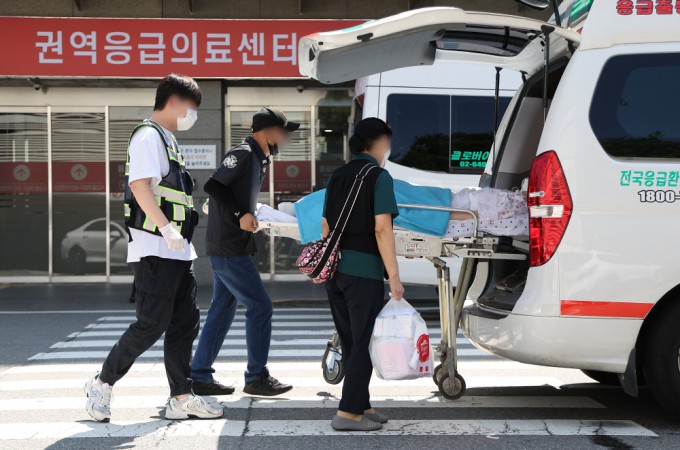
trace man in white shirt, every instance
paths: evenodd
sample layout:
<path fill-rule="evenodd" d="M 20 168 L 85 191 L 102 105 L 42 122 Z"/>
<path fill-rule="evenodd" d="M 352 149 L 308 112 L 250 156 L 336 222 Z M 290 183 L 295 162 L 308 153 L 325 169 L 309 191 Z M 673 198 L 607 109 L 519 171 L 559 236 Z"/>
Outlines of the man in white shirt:
<path fill-rule="evenodd" d="M 128 328 L 111 350 L 99 374 L 86 382 L 85 391 L 88 398 L 86 409 L 95 420 L 105 422 L 110 420 L 110 403 L 112 386 L 127 373 L 137 357 L 147 350 L 165 333 L 164 358 L 170 389 L 165 415 L 166 419 L 215 418 L 223 416 L 223 407 L 205 402 L 204 398 L 193 395 L 190 368 L 192 345 L 198 333 L 200 320 L 199 311 L 196 301 L 196 283 L 192 269 L 192 261 L 197 257 L 191 240 L 198 218 L 192 199 L 193 182 L 185 168 L 181 154 L 172 132 L 189 129 L 197 119 L 196 111 L 201 101 L 201 92 L 194 79 L 172 73 L 158 84 L 153 115 L 133 130 L 129 144 L 126 174 L 129 188 L 125 194 L 126 222 L 129 230 L 128 261 L 134 267 L 137 321 Z"/>

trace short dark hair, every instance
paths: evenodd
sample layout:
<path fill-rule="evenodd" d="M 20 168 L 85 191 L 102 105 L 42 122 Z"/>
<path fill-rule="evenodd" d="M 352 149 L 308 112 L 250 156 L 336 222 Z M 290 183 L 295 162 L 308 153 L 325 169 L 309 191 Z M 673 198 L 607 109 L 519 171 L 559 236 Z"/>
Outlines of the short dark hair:
<path fill-rule="evenodd" d="M 180 74 L 172 73 L 163 78 L 159 83 L 156 92 L 154 110 L 161 110 L 165 108 L 168 100 L 172 95 L 176 95 L 183 99 L 188 99 L 194 101 L 199 107 L 202 99 L 202 93 L 196 81 L 190 77 Z"/>
<path fill-rule="evenodd" d="M 371 117 L 362 120 L 355 125 L 354 132 L 349 141 L 349 147 L 352 154 L 357 154 L 369 149 L 373 146 L 374 142 L 383 136 L 391 137 L 393 133 L 391 129 L 387 123 L 380 119 L 375 117 Z"/>

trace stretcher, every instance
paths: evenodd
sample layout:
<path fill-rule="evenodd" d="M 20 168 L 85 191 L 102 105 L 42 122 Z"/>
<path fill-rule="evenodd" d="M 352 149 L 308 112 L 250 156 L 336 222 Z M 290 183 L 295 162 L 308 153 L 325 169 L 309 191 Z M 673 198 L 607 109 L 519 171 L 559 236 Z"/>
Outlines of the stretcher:
<path fill-rule="evenodd" d="M 464 379 L 458 372 L 458 364 L 456 338 L 463 306 L 471 285 L 476 261 L 494 259 L 517 260 L 525 260 L 529 252 L 528 238 L 521 236 L 510 237 L 490 235 L 479 230 L 477 216 L 473 211 L 446 207 L 412 204 L 398 204 L 399 208 L 412 208 L 445 211 L 469 214 L 474 221 L 473 234 L 468 237 L 438 237 L 394 228 L 396 255 L 412 258 L 425 258 L 433 264 L 437 272 L 441 336 L 441 340 L 435 349 L 435 355 L 439 357 L 440 362 L 433 371 L 433 380 L 443 397 L 453 400 L 460 398 L 465 393 L 466 385 Z M 328 341 L 322 360 L 323 377 L 329 384 L 337 384 L 344 378 L 344 369 L 342 359 L 342 346 L 336 331 Z M 301 239 L 297 223 L 265 222 L 259 222 L 259 229 L 263 229 L 274 236 Z M 445 257 L 463 258 L 455 290 L 451 282 L 450 268 L 446 265 Z"/>

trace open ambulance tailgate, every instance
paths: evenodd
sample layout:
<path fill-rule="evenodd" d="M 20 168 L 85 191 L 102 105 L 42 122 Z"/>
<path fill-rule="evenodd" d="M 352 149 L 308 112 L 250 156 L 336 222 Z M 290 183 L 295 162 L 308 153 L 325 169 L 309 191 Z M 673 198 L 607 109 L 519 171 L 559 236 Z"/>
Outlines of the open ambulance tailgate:
<path fill-rule="evenodd" d="M 542 26 L 547 26 L 554 30 L 551 35 L 551 52 L 557 47 L 567 48 L 567 40 L 577 45 L 581 37 L 577 32 L 545 23 L 541 21 L 514 16 L 466 11 L 451 7 L 434 7 L 414 10 L 342 30 L 314 34 L 301 38 L 299 45 L 299 64 L 301 74 L 327 84 L 340 83 L 376 73 L 408 66 L 431 65 L 437 60 L 483 63 L 495 66 L 519 70 L 531 74 L 543 66 L 543 43 L 537 37 L 542 34 Z"/>

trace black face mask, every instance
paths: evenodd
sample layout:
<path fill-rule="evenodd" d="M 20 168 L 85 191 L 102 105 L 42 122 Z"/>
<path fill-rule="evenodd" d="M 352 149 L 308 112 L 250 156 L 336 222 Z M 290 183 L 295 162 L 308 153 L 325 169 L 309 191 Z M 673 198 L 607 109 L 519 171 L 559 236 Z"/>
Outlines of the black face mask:
<path fill-rule="evenodd" d="M 270 153 L 270 155 L 274 156 L 278 154 L 279 153 L 279 149 L 277 144 L 271 145 L 267 140 L 267 145 L 269 149 Z"/>

